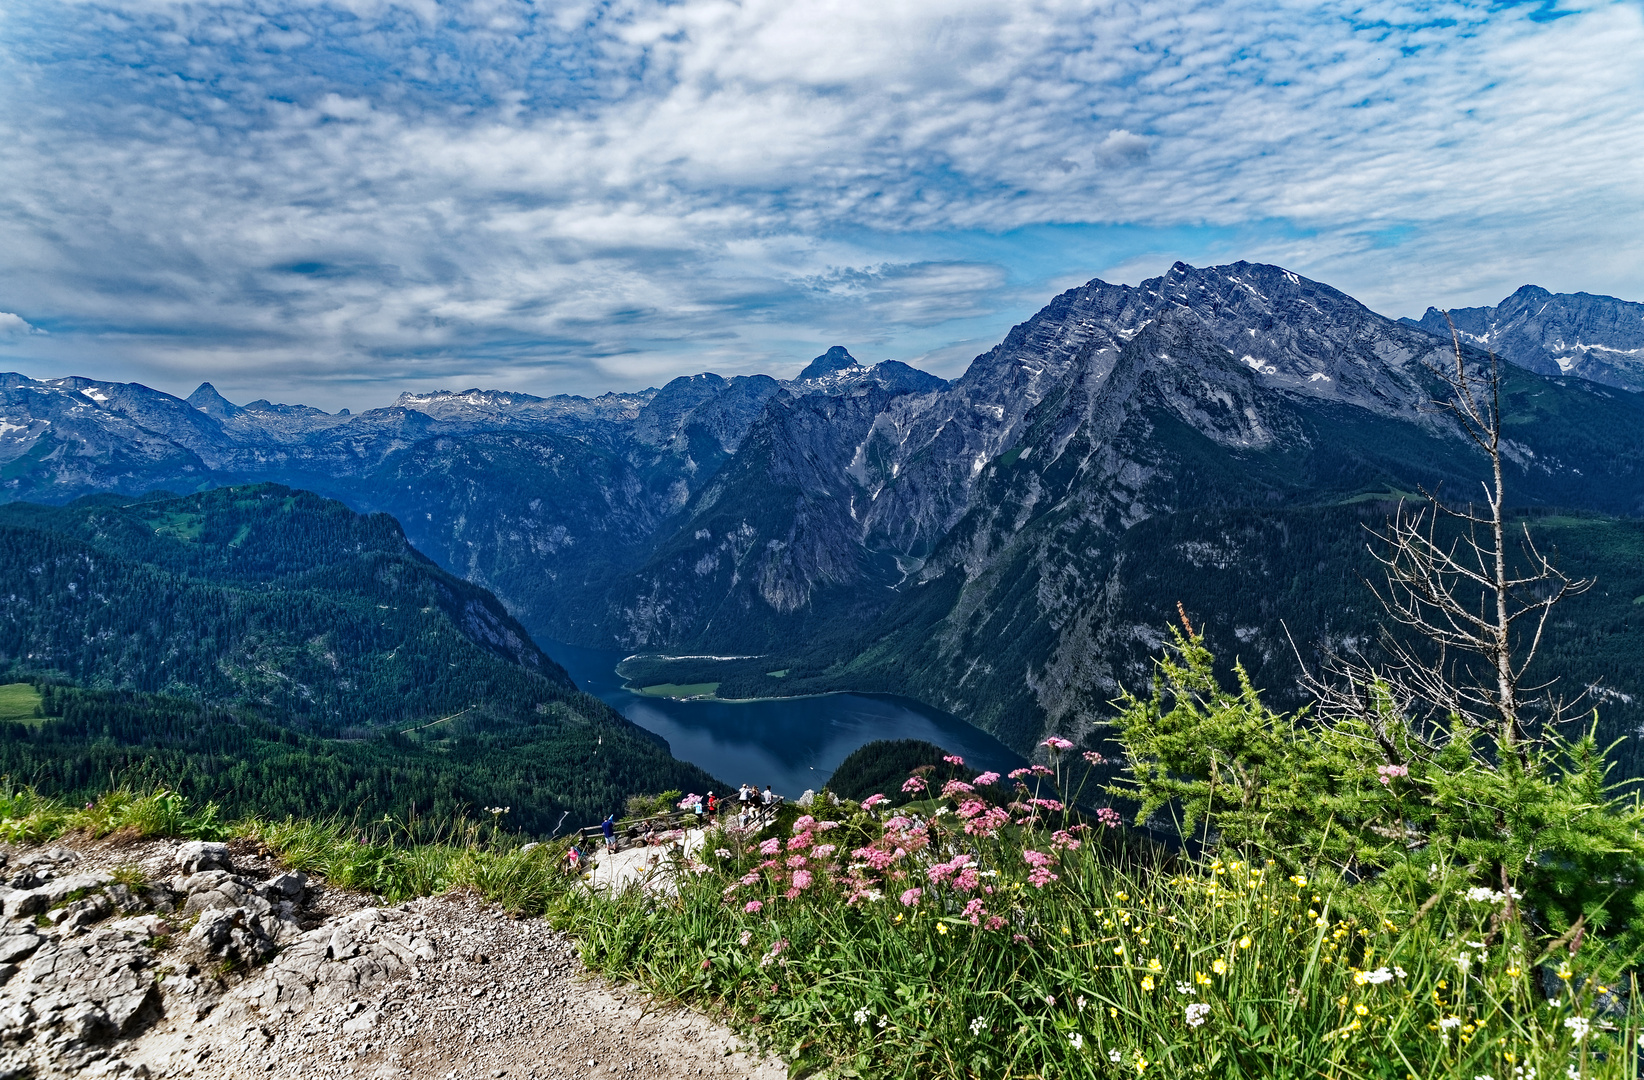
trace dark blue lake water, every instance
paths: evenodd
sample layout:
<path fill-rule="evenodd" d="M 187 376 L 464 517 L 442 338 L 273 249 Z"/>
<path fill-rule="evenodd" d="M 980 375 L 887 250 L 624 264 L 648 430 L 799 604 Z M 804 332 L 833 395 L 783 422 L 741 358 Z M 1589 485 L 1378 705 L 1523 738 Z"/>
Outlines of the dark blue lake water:
<path fill-rule="evenodd" d="M 607 702 L 635 724 L 666 739 L 674 756 L 693 763 L 727 783 L 769 784 L 777 793 L 792 799 L 807 789 L 819 790 L 844 758 L 861 746 L 876 739 L 924 739 L 964 757 L 969 766 L 1006 772 L 1027 762 L 988 734 L 946 713 L 907 698 L 846 693 L 749 702 L 679 701 L 643 696 L 624 689 L 615 669 L 624 653 L 543 642 L 545 650 L 569 672 L 579 687 Z"/>

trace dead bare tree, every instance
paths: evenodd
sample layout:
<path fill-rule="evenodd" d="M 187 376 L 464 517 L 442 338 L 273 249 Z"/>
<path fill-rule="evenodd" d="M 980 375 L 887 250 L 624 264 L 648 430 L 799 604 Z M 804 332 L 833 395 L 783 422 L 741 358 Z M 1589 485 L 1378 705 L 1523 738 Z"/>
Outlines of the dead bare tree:
<path fill-rule="evenodd" d="M 1413 510 L 1401 505 L 1384 530 L 1373 530 L 1372 554 L 1384 569 L 1385 583 L 1370 585 L 1391 621 L 1415 633 L 1398 636 L 1384 626 L 1380 643 L 1386 659 L 1374 665 L 1361 654 L 1328 653 L 1323 670 L 1315 675 L 1304 662 L 1304 686 L 1317 698 L 1321 717 L 1362 720 L 1393 764 L 1433 746 L 1431 738 L 1454 724 L 1494 733 L 1500 751 L 1524 759 L 1527 740 L 1534 738 L 1525 720 L 1528 709 L 1540 708 L 1543 723 L 1557 723 L 1568 706 L 1548 692 L 1552 684 L 1526 685 L 1525 676 L 1539 651 L 1552 609 L 1564 598 L 1592 587 L 1592 580 L 1570 578 L 1538 548 L 1527 524 L 1523 524 L 1516 564 L 1509 542 L 1505 508 L 1500 361 L 1491 353 L 1487 366 L 1467 360 L 1453 322 L 1454 370 L 1428 365 L 1448 394 L 1432 406 L 1455 419 L 1464 433 L 1489 459 L 1492 475 L 1483 483 L 1483 504 L 1447 505 L 1437 492 L 1422 491 L 1426 502 Z M 1392 722 L 1392 716 L 1419 722 L 1414 725 Z"/>

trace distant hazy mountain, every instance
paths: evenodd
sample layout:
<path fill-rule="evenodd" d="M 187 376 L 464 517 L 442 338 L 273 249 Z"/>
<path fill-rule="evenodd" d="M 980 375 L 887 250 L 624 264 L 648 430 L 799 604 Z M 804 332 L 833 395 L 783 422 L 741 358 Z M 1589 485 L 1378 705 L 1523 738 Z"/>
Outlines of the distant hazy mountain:
<path fill-rule="evenodd" d="M 634 661 L 743 695 L 851 688 L 910 694 L 958 713 L 1025 749 L 1047 729 L 1087 731 L 1121 687 L 1141 685 L 1177 599 L 1207 621 L 1224 656 L 1240 655 L 1282 689 L 1294 682 L 1289 640 L 1364 640 L 1376 621 L 1360 577 L 1367 533 L 1398 499 L 1427 486 L 1467 499 L 1482 475 L 1482 457 L 1431 403 L 1438 390 L 1430 366 L 1451 364 L 1449 334 L 1380 316 L 1343 293 L 1275 266 L 1241 263 L 1199 270 L 1180 263 L 1135 287 L 1093 281 L 1058 297 L 950 383 L 893 361 L 863 366 L 843 347 L 828 348 L 791 381 L 698 374 L 640 394 L 545 398 L 491 391 L 402 396 L 393 406 L 351 416 L 261 402 L 236 407 L 205 385 L 186 402 L 141 387 L 80 380 L 0 380 L 0 484 L 11 496 L 60 501 L 79 493 L 273 479 L 397 516 L 411 541 L 446 568 L 493 591 L 534 635 L 635 651 L 758 657 L 688 674 L 705 661 Z M 1643 649 L 1632 601 L 1635 518 L 1644 514 L 1644 398 L 1559 371 L 1508 369 L 1507 391 L 1511 497 L 1543 519 L 1604 583 L 1563 636 L 1585 644 L 1559 656 L 1560 673 L 1598 686 L 1609 714 L 1624 721 L 1644 698 L 1644 675 L 1618 658 Z M 1486 358 L 1469 337 L 1469 363 Z"/>
<path fill-rule="evenodd" d="M 1555 294 L 1533 285 L 1525 285 L 1494 307 L 1453 308 L 1449 314 L 1466 342 L 1494 351 L 1509 362 L 1546 375 L 1570 375 L 1632 391 L 1644 391 L 1644 305 L 1587 293 Z M 1450 331 L 1443 312 L 1430 306 L 1420 321 L 1406 320 L 1435 334 L 1448 337 Z"/>

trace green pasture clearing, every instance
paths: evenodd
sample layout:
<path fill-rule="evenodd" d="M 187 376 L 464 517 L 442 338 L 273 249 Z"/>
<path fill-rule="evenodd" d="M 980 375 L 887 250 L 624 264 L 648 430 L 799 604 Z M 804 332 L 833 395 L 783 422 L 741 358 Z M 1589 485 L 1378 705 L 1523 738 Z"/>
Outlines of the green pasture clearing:
<path fill-rule="evenodd" d="M 30 723 L 40 723 L 36 711 L 41 702 L 41 697 L 37 689 L 30 683 L 12 683 L 0 686 L 0 720 Z"/>
<path fill-rule="evenodd" d="M 644 695 L 656 697 L 681 698 L 712 697 L 720 685 L 719 681 L 688 684 L 663 683 L 640 687 L 639 692 Z"/>

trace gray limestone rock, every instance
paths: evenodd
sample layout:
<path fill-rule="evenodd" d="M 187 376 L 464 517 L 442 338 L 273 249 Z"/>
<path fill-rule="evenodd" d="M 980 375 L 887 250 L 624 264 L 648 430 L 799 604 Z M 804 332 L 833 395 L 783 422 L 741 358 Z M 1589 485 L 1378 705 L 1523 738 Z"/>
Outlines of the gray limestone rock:
<path fill-rule="evenodd" d="M 180 846 L 176 858 L 177 865 L 186 873 L 191 874 L 209 870 L 227 871 L 232 869 L 228 849 L 225 844 L 205 841 L 191 841 Z"/>

